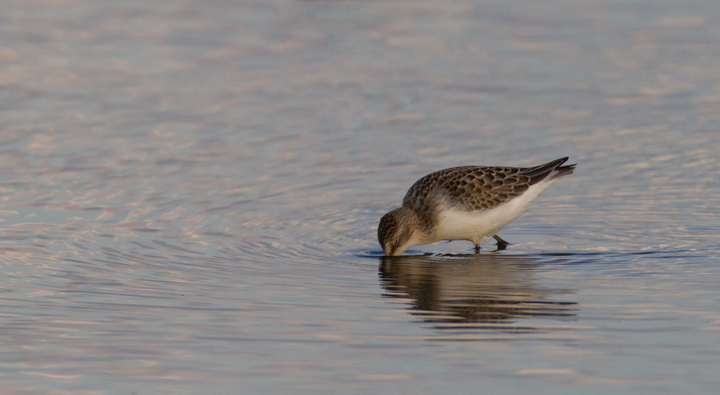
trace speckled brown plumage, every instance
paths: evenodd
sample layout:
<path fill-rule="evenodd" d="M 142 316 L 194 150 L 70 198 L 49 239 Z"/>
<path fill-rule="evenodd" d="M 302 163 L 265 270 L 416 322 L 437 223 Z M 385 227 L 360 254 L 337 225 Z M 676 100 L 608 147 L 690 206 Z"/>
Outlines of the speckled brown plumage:
<path fill-rule="evenodd" d="M 438 171 L 425 176 L 419 180 L 412 186 L 404 197 L 402 206 L 413 209 L 420 218 L 422 225 L 432 227 L 435 221 L 436 211 L 441 205 L 440 200 L 447 199 L 449 204 L 468 212 L 481 211 L 490 209 L 521 195 L 531 186 L 545 179 L 554 171 L 558 171 L 553 177 L 560 177 L 571 173 L 576 165 L 560 166 L 569 159 L 565 157 L 539 166 L 527 168 L 466 166 L 450 168 Z"/>

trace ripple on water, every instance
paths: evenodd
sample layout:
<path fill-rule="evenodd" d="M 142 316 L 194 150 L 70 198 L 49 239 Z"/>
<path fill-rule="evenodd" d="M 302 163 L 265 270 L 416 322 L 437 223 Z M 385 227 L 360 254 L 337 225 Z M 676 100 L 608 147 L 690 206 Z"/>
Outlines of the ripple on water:
<path fill-rule="evenodd" d="M 312 266 L 336 265 L 338 261 L 349 261 L 356 256 L 357 252 L 347 246 L 374 243 L 374 236 L 368 233 L 376 223 L 375 214 L 367 209 L 358 209 L 348 210 L 343 207 L 332 207 L 317 213 L 312 219 L 308 218 L 314 213 L 303 213 L 303 218 L 299 219 L 264 223 L 263 225 L 254 227 L 257 231 L 236 236 L 234 246 L 237 250 L 239 259 L 243 261 L 288 262 L 301 262 L 305 265 Z"/>

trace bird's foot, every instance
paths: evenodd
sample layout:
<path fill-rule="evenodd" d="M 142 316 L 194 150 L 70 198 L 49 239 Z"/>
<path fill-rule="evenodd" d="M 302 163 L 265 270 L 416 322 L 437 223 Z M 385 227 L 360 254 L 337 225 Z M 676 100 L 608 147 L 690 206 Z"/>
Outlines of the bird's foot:
<path fill-rule="evenodd" d="M 494 235 L 493 237 L 497 242 L 497 249 L 498 251 L 503 250 L 505 250 L 509 244 L 509 243 L 497 235 Z"/>

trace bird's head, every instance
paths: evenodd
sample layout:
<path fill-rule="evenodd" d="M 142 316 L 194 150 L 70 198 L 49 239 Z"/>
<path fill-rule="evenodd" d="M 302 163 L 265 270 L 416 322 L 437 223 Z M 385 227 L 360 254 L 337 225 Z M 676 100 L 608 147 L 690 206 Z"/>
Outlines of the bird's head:
<path fill-rule="evenodd" d="M 387 213 L 381 218 L 378 230 L 378 240 L 386 255 L 391 256 L 400 255 L 410 247 L 421 244 L 419 241 L 418 221 L 415 212 L 409 208 L 405 207 L 401 207 Z"/>

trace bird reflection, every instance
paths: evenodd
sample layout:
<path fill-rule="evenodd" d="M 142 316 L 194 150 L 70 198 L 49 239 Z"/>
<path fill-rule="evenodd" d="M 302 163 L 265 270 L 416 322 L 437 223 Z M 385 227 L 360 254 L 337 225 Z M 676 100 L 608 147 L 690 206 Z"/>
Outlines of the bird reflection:
<path fill-rule="evenodd" d="M 535 318 L 556 320 L 572 320 L 575 316 L 575 302 L 552 300 L 556 295 L 567 294 L 573 291 L 538 286 L 532 275 L 544 264 L 530 256 L 511 256 L 496 254 L 476 254 L 456 256 L 415 256 L 381 257 L 379 272 L 382 286 L 387 292 L 384 297 L 411 299 L 412 314 L 431 324 L 446 335 L 450 332 L 467 337 L 474 332 L 531 332 L 546 331 L 553 328 L 545 321 L 527 320 L 535 324 L 517 325 L 521 319 Z"/>

